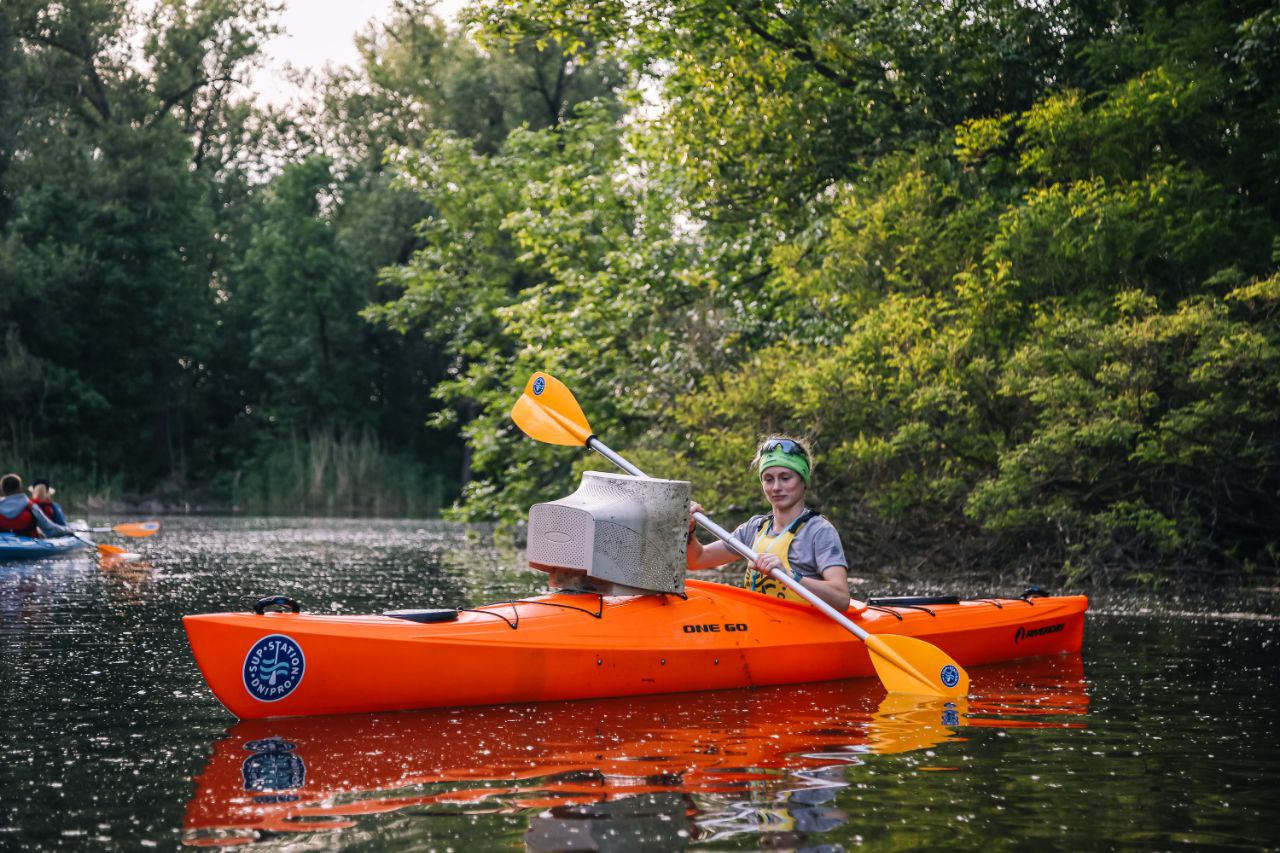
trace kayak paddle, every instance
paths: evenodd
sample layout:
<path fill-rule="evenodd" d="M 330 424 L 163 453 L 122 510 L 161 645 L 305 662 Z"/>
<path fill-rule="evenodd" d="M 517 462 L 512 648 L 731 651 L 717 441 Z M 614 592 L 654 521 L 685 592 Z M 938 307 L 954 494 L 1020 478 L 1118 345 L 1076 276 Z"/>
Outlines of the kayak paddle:
<path fill-rule="evenodd" d="M 969 678 L 963 668 L 938 647 L 917 638 L 891 634 L 870 634 L 784 572 L 774 568 L 769 575 L 787 586 L 842 627 L 854 634 L 867 646 L 875 671 L 889 692 L 948 697 L 967 696 Z M 512 419 L 528 436 L 544 443 L 571 446 L 585 446 L 599 453 L 623 470 L 637 477 L 649 479 L 645 473 L 606 446 L 594 435 L 580 406 L 567 386 L 546 373 L 536 372 L 530 379 L 523 394 L 516 402 L 511 412 Z M 758 556 L 754 550 L 739 541 L 703 513 L 697 512 L 694 520 L 754 565 Z"/>
<path fill-rule="evenodd" d="M 108 527 L 91 528 L 92 532 L 100 533 L 113 532 L 123 536 L 137 538 L 149 537 L 159 531 L 160 525 L 158 521 L 123 523 Z"/>
<path fill-rule="evenodd" d="M 115 558 L 137 559 L 140 555 L 132 553 L 123 548 L 105 544 L 93 543 L 89 543 L 101 554 L 108 557 Z"/>
<path fill-rule="evenodd" d="M 140 555 L 132 554 L 125 549 L 110 545 L 97 543 L 80 535 L 82 533 L 91 531 L 85 528 L 68 527 L 69 534 L 84 543 L 93 549 L 101 555 L 113 558 L 121 557 L 124 558 L 136 558 Z"/>

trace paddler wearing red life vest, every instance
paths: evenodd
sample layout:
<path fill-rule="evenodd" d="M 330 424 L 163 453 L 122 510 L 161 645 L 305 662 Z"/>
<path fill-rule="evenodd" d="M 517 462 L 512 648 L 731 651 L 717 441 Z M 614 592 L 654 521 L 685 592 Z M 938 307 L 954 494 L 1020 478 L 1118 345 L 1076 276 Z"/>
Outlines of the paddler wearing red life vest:
<path fill-rule="evenodd" d="M 69 528 L 51 521 L 39 507 L 23 493 L 23 487 L 21 477 L 15 473 L 8 473 L 0 479 L 0 533 L 6 532 L 34 538 L 40 535 L 51 538 L 72 535 Z"/>
<path fill-rule="evenodd" d="M 776 434 L 760 441 L 753 465 L 759 476 L 763 492 L 771 507 L 771 512 L 753 517 L 736 528 L 732 536 L 760 555 L 756 565 L 747 567 L 743 586 L 760 593 L 790 600 L 804 601 L 787 587 L 768 576 L 774 567 L 788 573 L 829 605 L 840 611 L 846 610 L 850 603 L 847 562 L 838 533 L 829 522 L 807 506 L 805 500 L 812 475 L 812 453 L 803 439 Z M 693 513 L 703 511 L 696 501 L 692 504 L 686 558 L 688 570 L 702 570 L 727 564 L 741 558 L 720 540 L 705 546 L 697 539 Z"/>
<path fill-rule="evenodd" d="M 56 490 L 51 485 L 49 480 L 43 478 L 34 480 L 29 488 L 31 499 L 53 523 L 66 527 L 67 522 L 61 506 L 53 501 L 52 497 Z"/>

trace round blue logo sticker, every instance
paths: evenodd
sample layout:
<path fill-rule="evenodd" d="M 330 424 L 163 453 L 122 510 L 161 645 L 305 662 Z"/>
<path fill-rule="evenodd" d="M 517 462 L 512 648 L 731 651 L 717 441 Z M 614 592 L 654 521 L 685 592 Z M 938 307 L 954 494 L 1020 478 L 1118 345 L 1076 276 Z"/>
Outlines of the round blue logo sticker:
<path fill-rule="evenodd" d="M 283 635 L 276 634 L 264 637 L 256 642 L 249 650 L 243 666 L 243 683 L 249 694 L 260 701 L 273 702 L 284 698 L 294 691 L 302 680 L 305 669 L 305 659 L 302 649 L 293 639 Z"/>
<path fill-rule="evenodd" d="M 532 388 L 535 396 L 541 395 L 545 389 L 546 384 L 544 376 L 539 376 L 534 380 Z"/>
<path fill-rule="evenodd" d="M 947 688 L 955 687 L 958 683 L 960 679 L 959 671 L 955 666 L 948 664 L 941 669 L 940 676 L 941 681 Z"/>

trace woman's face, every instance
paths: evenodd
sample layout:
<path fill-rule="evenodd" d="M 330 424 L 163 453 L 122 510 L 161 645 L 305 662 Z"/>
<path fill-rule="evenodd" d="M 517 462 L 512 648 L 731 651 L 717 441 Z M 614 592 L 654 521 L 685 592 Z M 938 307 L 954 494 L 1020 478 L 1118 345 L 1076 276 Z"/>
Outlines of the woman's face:
<path fill-rule="evenodd" d="M 761 484 L 765 496 L 772 506 L 778 509 L 788 509 L 804 499 L 805 485 L 799 474 L 783 466 L 774 466 L 765 469 L 761 475 Z"/>

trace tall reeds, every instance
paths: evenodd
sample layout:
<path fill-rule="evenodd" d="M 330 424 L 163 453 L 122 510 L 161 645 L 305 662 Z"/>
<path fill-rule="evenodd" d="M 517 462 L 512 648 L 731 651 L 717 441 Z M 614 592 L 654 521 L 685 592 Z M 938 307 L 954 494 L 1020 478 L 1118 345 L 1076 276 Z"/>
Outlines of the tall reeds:
<path fill-rule="evenodd" d="M 68 511 L 80 511 L 108 505 L 119 499 L 123 491 L 123 478 L 120 472 L 107 472 L 91 461 L 84 465 L 64 463 L 51 464 L 27 452 L 25 442 L 11 439 L 7 441 L 0 440 L 0 474 L 12 472 L 19 474 L 27 488 L 37 478 L 48 479 L 56 490 L 54 499 Z"/>
<path fill-rule="evenodd" d="M 321 432 L 303 436 L 294 433 L 285 443 L 261 457 L 256 463 L 238 472 L 232 483 L 232 504 L 236 510 L 277 514 L 313 513 L 394 516 L 438 516 L 443 505 L 446 475 L 400 453 L 388 451 L 371 431 L 359 432 Z"/>

